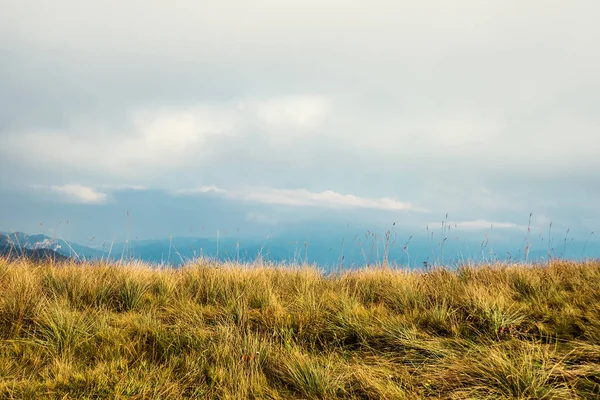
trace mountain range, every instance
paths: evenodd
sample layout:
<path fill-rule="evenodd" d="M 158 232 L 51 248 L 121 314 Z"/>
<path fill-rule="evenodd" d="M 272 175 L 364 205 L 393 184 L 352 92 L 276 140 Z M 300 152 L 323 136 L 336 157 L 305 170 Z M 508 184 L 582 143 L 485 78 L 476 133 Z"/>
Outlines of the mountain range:
<path fill-rule="evenodd" d="M 528 248 L 516 248 L 508 243 L 489 243 L 472 240 L 416 240 L 410 237 L 402 242 L 388 235 L 378 236 L 372 233 L 338 238 L 332 235 L 320 234 L 314 235 L 308 240 L 300 240 L 292 233 L 261 239 L 237 239 L 229 237 L 217 238 L 181 237 L 152 240 L 137 240 L 104 244 L 100 247 L 87 246 L 39 234 L 30 235 L 22 232 L 8 233 L 0 231 L 0 254 L 23 255 L 35 258 L 44 258 L 84 260 L 139 260 L 154 264 L 164 264 L 179 266 L 200 257 L 249 264 L 257 259 L 286 265 L 306 263 L 314 264 L 326 270 L 353 268 L 379 263 L 386 260 L 391 264 L 419 268 L 425 265 L 442 264 L 451 266 L 467 262 L 512 261 L 542 261 L 552 257 L 571 259 L 598 258 L 600 254 L 600 247 L 597 243 L 579 242 L 573 241 L 549 248 L 540 243 Z"/>
<path fill-rule="evenodd" d="M 53 244 L 49 243 L 45 238 L 40 242 L 23 242 L 23 245 L 18 241 L 19 235 L 12 237 L 10 235 L 0 234 L 0 256 L 4 256 L 10 258 L 14 258 L 25 257 L 30 259 L 39 260 L 53 259 L 54 260 L 67 260 L 69 257 L 59 252 L 55 243 Z"/>

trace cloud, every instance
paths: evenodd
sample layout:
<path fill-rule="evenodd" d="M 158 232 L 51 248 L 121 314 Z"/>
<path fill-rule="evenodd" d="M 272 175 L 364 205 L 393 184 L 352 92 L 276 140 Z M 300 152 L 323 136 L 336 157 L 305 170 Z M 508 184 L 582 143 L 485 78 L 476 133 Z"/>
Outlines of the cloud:
<path fill-rule="evenodd" d="M 222 189 L 213 185 L 214 186 L 201 186 L 195 189 L 185 190 L 181 190 L 177 191 L 177 194 L 204 193 L 213 193 L 227 195 L 225 196 L 230 195 L 231 192 L 228 191 L 224 189 Z"/>
<path fill-rule="evenodd" d="M 292 129 L 301 129 L 311 130 L 317 128 L 325 119 L 331 106 L 330 100 L 323 96 L 311 95 L 299 95 L 297 96 L 288 96 L 260 101 L 255 102 L 252 106 L 255 108 L 257 117 L 271 130 Z"/>
<path fill-rule="evenodd" d="M 39 190 L 44 190 L 59 195 L 60 198 L 67 202 L 89 204 L 102 204 L 106 202 L 107 198 L 107 194 L 98 191 L 94 188 L 78 184 L 68 184 L 64 185 L 55 185 L 49 186 L 31 185 L 31 188 Z"/>
<path fill-rule="evenodd" d="M 264 187 L 250 187 L 240 190 L 230 190 L 224 189 L 214 186 L 202 186 L 194 189 L 180 190 L 175 193 L 180 195 L 193 194 L 215 194 L 232 199 L 274 205 L 299 206 L 308 206 L 332 208 L 348 208 L 371 209 L 391 211 L 424 211 L 407 202 L 402 202 L 395 199 L 387 197 L 377 198 L 369 198 L 361 197 L 350 194 L 342 194 L 332 191 L 312 192 L 305 189 L 279 189 Z"/>
<path fill-rule="evenodd" d="M 448 222 L 447 225 L 448 227 L 467 230 L 474 230 L 497 229 L 516 229 L 527 228 L 510 222 L 493 222 L 483 219 L 478 219 L 476 220 L 456 222 Z M 429 226 L 433 226 L 440 223 L 430 223 Z"/>
<path fill-rule="evenodd" d="M 187 170 L 220 161 L 217 157 L 221 149 L 225 149 L 237 140 L 250 137 L 254 129 L 260 129 L 260 135 L 276 139 L 312 130 L 322 122 L 328 111 L 330 100 L 318 95 L 291 95 L 264 99 L 248 98 L 216 104 L 211 102 L 200 103 L 187 107 L 143 107 L 130 110 L 115 132 L 101 120 L 73 118 L 67 126 L 60 130 L 28 130 L 3 134 L 4 145 L 0 152 L 13 162 L 23 154 L 30 154 L 30 167 L 46 170 L 75 171 L 98 175 L 110 174 L 111 178 L 126 181 L 147 179 L 150 173 L 170 173 Z"/>
<path fill-rule="evenodd" d="M 111 184 L 103 183 L 105 184 L 101 184 L 95 185 L 96 188 L 101 189 L 107 191 L 123 191 L 127 190 L 138 191 L 142 191 L 149 190 L 149 187 L 143 185 L 125 184 Z"/>
<path fill-rule="evenodd" d="M 594 156 L 600 151 L 600 139 L 596 134 L 598 122 L 590 117 L 563 114 L 525 121 L 510 121 L 511 117 L 461 107 L 444 110 L 415 110 L 371 115 L 368 104 L 330 95 L 290 95 L 261 98 L 245 98 L 219 103 L 197 103 L 188 107 L 143 107 L 130 110 L 114 131 L 101 120 L 75 119 L 65 128 L 58 130 L 28 130 L 3 134 L 3 147 L 0 151 L 7 161 L 16 164 L 21 154 L 29 154 L 28 169 L 70 173 L 68 179 L 81 180 L 75 173 L 92 175 L 99 178 L 108 174 L 111 180 L 163 187 L 172 183 L 174 174 L 199 173 L 218 164 L 224 181 L 229 171 L 244 163 L 258 170 L 250 184 L 261 184 L 256 177 L 275 175 L 272 166 L 274 162 L 286 164 L 286 169 L 298 171 L 318 165 L 325 166 L 334 159 L 346 176 L 365 173 L 394 177 L 412 168 L 414 180 L 448 174 L 453 168 L 438 169 L 439 165 L 470 166 L 469 175 L 512 176 L 516 172 L 530 178 L 551 177 L 594 170 L 600 172 L 600 159 Z M 547 157 L 559 153 L 561 157 Z M 331 182 L 318 182 L 322 186 Z"/>
<path fill-rule="evenodd" d="M 79 181 L 104 194 L 114 191 L 101 183 L 171 190 L 190 187 L 200 180 L 222 187 L 298 187 L 306 191 L 250 190 L 227 192 L 233 198 L 265 204 L 313 205 L 362 209 L 403 209 L 406 205 L 392 198 L 396 195 L 430 210 L 458 215 L 467 222 L 484 215 L 489 221 L 518 221 L 530 212 L 543 213 L 553 220 L 597 216 L 596 187 L 600 187 L 600 117 L 595 107 L 600 101 L 600 52 L 595 51 L 600 35 L 597 19 L 600 1 L 572 0 L 566 8 L 561 1 L 467 0 L 459 2 L 378 0 L 362 2 L 304 0 L 248 2 L 233 0 L 205 3 L 181 0 L 175 8 L 157 0 L 125 2 L 114 0 L 87 2 L 85 7 L 75 0 L 58 0 L 46 3 L 32 0 L 4 1 L 0 18 L 0 164 L 0 186 L 10 187 L 36 182 L 47 186 Z M 474 193 L 478 187 L 487 187 L 490 193 Z"/>

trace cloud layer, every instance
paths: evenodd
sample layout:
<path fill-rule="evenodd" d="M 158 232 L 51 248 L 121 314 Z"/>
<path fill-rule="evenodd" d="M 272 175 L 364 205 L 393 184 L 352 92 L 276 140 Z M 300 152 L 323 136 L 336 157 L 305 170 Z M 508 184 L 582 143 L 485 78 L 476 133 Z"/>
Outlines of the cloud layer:
<path fill-rule="evenodd" d="M 47 4 L 32 0 L 4 1 L 0 18 L 0 164 L 0 185 L 14 190 L 36 184 L 65 200 L 97 204 L 105 203 L 112 188 L 137 186 L 171 192 L 210 185 L 228 189 L 214 194 L 234 200 L 263 204 L 313 207 L 357 209 L 375 219 L 375 213 L 423 209 L 451 215 L 472 228 L 493 221 L 522 221 L 531 212 L 555 220 L 559 218 L 586 229 L 595 227 L 600 217 L 596 202 L 600 195 L 600 116 L 596 110 L 600 100 L 600 27 L 600 3 L 592 0 L 559 1 L 463 0 L 453 3 L 434 0 L 353 2 L 304 0 L 247 2 L 234 0 L 207 3 L 179 0 L 176 6 L 158 1 L 91 1 L 57 0 Z"/>

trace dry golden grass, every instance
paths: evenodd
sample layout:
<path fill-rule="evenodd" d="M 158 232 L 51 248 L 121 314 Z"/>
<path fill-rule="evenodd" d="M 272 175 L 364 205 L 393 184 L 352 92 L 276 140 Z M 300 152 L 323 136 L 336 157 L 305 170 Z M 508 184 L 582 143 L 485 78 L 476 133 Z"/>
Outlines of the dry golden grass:
<path fill-rule="evenodd" d="M 503 265 L 459 268 L 455 271 L 414 272 L 379 268 L 326 276 L 311 267 L 288 269 L 270 265 L 241 266 L 200 261 L 180 269 L 156 269 L 142 264 L 72 263 L 40 263 L 0 259 L 0 398 L 28 399 L 51 398 L 232 398 L 372 399 L 465 398 L 571 399 L 600 397 L 600 262 L 569 263 L 556 261 L 544 266 Z"/>

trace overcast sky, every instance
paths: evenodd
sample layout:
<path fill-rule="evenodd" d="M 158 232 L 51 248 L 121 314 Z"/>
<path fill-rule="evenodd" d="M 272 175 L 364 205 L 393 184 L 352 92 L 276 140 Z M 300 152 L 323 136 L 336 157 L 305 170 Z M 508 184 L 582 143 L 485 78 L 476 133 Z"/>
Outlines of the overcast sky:
<path fill-rule="evenodd" d="M 491 226 L 522 232 L 533 212 L 532 226 L 546 230 L 550 222 L 585 236 L 600 226 L 600 3 L 596 0 L 383 1 L 299 0 L 142 1 L 0 0 L 0 188 L 6 203 L 0 210 L 0 229 L 30 230 L 41 221 L 49 224 L 79 216 L 79 237 L 112 230 L 103 220 L 84 216 L 116 213 L 122 218 L 128 198 L 135 198 L 140 209 L 156 210 L 139 216 L 149 228 L 139 234 L 153 237 L 162 232 L 185 234 L 188 221 L 218 227 L 246 224 L 247 230 L 312 221 L 398 223 L 415 230 L 440 221 L 448 211 L 450 220 L 470 231 Z M 193 201 L 206 206 L 189 209 Z"/>

